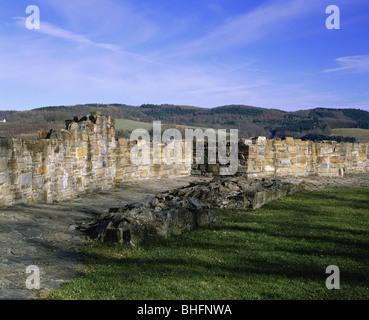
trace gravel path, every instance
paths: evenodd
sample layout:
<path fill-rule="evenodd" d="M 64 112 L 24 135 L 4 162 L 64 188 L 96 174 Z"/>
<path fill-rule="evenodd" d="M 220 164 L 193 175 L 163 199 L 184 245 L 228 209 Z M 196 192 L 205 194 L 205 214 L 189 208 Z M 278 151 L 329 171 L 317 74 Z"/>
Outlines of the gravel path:
<path fill-rule="evenodd" d="M 80 246 L 87 240 L 76 230 L 76 226 L 82 222 L 91 220 L 113 207 L 117 207 L 128 202 L 134 202 L 142 200 L 150 195 L 187 185 L 191 182 L 200 180 L 202 178 L 186 177 L 175 179 L 165 180 L 128 182 L 113 190 L 85 196 L 73 200 L 52 204 L 18 205 L 0 209 L 0 299 L 22 300 L 41 296 L 47 291 L 58 288 L 62 284 L 78 276 L 78 267 L 83 267 L 82 257 L 79 253 Z M 31 265 L 38 266 L 40 273 L 40 290 L 26 288 L 26 279 L 35 273 L 26 273 L 26 268 Z"/>

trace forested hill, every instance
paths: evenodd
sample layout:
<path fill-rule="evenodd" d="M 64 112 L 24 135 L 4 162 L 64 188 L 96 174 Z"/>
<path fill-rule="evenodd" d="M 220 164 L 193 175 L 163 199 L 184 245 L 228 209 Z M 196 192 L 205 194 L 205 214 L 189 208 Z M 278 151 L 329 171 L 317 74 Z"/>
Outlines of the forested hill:
<path fill-rule="evenodd" d="M 84 105 L 45 107 L 22 112 L 8 111 L 0 111 L 0 121 L 5 118 L 7 123 L 40 124 L 53 124 L 62 126 L 65 120 L 80 114 L 87 114 L 93 111 L 100 111 L 117 119 L 125 119 L 143 122 L 151 122 L 155 120 L 161 120 L 163 124 L 191 126 L 224 129 L 236 128 L 240 130 L 239 135 L 245 137 L 262 135 L 271 138 L 289 136 L 300 138 L 310 134 L 310 138 L 319 137 L 331 136 L 332 129 L 343 128 L 356 128 L 369 129 L 369 112 L 357 109 L 344 109 L 322 108 L 292 112 L 286 112 L 281 110 L 260 108 L 242 105 L 231 105 L 212 108 L 202 108 L 189 106 L 144 104 L 138 107 L 120 104 L 88 104 Z"/>

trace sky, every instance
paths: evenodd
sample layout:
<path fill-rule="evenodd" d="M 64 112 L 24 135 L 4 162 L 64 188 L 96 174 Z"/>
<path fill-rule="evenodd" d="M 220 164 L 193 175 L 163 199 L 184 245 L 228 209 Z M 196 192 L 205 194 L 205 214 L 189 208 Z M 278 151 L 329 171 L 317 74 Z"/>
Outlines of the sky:
<path fill-rule="evenodd" d="M 119 103 L 138 106 L 146 103 L 188 105 L 203 107 L 214 107 L 232 104 L 238 104 L 292 111 L 318 107 L 355 108 L 369 111 L 369 0 L 133 0 L 0 0 L 0 110 L 27 110 L 38 107 L 98 103 Z M 40 13 L 40 29 L 28 29 L 27 24 L 34 12 L 25 12 L 29 5 L 37 6 Z M 339 8 L 339 20 L 339 29 L 328 29 L 326 23 L 333 13 L 325 11 L 330 4 Z"/>

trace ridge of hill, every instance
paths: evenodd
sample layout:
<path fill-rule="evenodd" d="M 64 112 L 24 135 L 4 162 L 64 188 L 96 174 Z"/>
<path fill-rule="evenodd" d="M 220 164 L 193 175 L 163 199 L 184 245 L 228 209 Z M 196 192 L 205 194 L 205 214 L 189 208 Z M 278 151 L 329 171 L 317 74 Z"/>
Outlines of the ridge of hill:
<path fill-rule="evenodd" d="M 159 105 L 151 104 L 144 104 L 140 106 L 134 106 L 115 103 L 113 104 L 87 104 L 71 106 L 53 106 L 34 109 L 27 111 L 0 111 L 0 120 L 6 119 L 8 128 L 5 133 L 5 124 L 0 125 L 0 136 L 18 135 L 22 131 L 22 127 L 28 127 L 28 134 L 32 133 L 32 124 L 36 126 L 63 127 L 65 119 L 70 119 L 79 114 L 87 114 L 93 111 L 100 111 L 117 119 L 124 119 L 139 122 L 149 123 L 158 120 L 167 125 L 198 127 L 220 129 L 239 129 L 239 137 L 262 136 L 269 138 L 275 138 L 287 136 L 298 138 L 320 139 L 329 137 L 340 128 L 369 129 L 369 112 L 364 110 L 349 108 L 345 109 L 325 108 L 318 108 L 289 112 L 276 109 L 269 109 L 243 105 L 228 105 L 211 108 L 203 108 L 192 106 L 186 106 L 166 104 Z"/>

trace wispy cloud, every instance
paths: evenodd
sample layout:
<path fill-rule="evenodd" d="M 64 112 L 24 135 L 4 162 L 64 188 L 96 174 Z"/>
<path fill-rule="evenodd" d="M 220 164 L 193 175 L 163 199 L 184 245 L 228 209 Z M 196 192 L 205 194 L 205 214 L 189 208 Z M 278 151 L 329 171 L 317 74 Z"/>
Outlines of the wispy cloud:
<path fill-rule="evenodd" d="M 150 19 L 146 16 L 142 6 L 135 1 L 107 0 L 102 1 L 100 0 L 65 0 L 61 1 L 39 0 L 42 4 L 42 7 L 57 12 L 67 29 L 81 34 L 92 33 L 101 37 L 107 37 L 115 40 L 108 40 L 108 42 L 118 43 L 127 50 L 131 51 L 134 46 L 141 44 L 155 36 L 161 31 L 157 29 L 157 21 Z"/>
<path fill-rule="evenodd" d="M 95 42 L 83 35 L 77 34 L 65 29 L 59 27 L 53 24 L 43 21 L 42 20 L 40 29 L 34 29 L 33 31 L 53 37 L 71 41 L 81 44 L 91 45 L 94 46 L 117 52 L 122 50 L 117 46 L 112 44 Z M 25 17 L 16 17 L 17 24 L 20 26 L 25 27 Z"/>
<path fill-rule="evenodd" d="M 128 51 L 124 50 L 119 46 L 111 43 L 107 43 L 97 42 L 92 40 L 86 36 L 72 32 L 66 29 L 61 28 L 51 23 L 45 21 L 41 21 L 40 29 L 36 29 L 32 30 L 32 31 L 52 37 L 69 41 L 84 45 L 86 45 L 104 49 L 116 53 L 121 54 L 128 55 L 138 60 L 148 63 L 154 64 L 157 63 L 143 55 Z M 25 27 L 25 17 L 16 17 L 17 24 L 22 27 Z"/>
<path fill-rule="evenodd" d="M 122 50 L 117 46 L 112 44 L 95 42 L 84 36 L 85 35 L 76 34 L 65 29 L 60 28 L 50 23 L 46 22 L 42 22 L 41 28 L 37 31 L 46 35 L 67 40 L 72 41 L 77 43 L 90 45 L 106 49 L 111 51 L 118 52 Z"/>
<path fill-rule="evenodd" d="M 340 65 L 340 67 L 331 69 L 327 69 L 322 72 L 329 72 L 348 71 L 358 73 L 365 72 L 369 72 L 369 55 L 358 55 L 356 56 L 351 56 L 341 57 L 334 60 Z"/>

